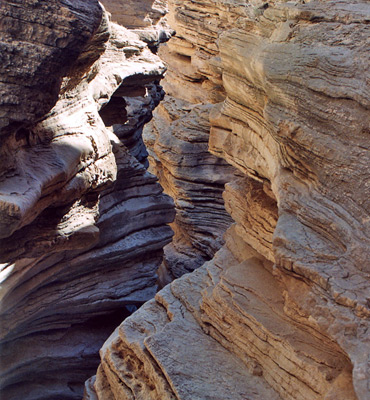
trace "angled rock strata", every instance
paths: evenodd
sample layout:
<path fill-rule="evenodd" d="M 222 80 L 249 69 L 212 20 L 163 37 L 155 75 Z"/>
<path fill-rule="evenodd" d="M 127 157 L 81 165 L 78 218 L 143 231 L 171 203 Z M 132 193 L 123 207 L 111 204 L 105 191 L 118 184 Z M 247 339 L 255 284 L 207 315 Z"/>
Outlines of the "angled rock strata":
<path fill-rule="evenodd" d="M 182 160 L 168 144 L 182 140 L 181 131 L 203 142 L 206 124 L 210 124 L 209 148 L 211 153 L 224 159 L 240 173 L 227 184 L 223 195 L 226 209 L 235 222 L 225 235 L 225 244 L 212 259 L 195 271 L 174 281 L 119 326 L 101 349 L 101 364 L 95 376 L 86 383 L 85 399 L 212 399 L 367 400 L 370 392 L 370 303 L 369 146 L 369 62 L 370 4 L 364 0 L 323 1 L 169 0 L 169 21 L 177 35 L 161 53 L 169 64 L 166 87 L 172 96 L 160 107 L 147 143 L 153 144 L 150 154 L 154 166 L 176 194 L 187 190 L 175 175 L 184 173 Z M 206 110 L 209 115 L 209 123 L 199 116 Z M 187 119 L 195 109 L 198 117 Z M 193 169 L 195 179 L 199 170 Z"/>
<path fill-rule="evenodd" d="M 39 1 L 3 1 L 0 6 L 1 21 L 1 113 L 0 178 L 1 348 L 0 397 L 8 400 L 81 399 L 84 381 L 95 372 L 98 364 L 98 350 L 109 335 L 129 312 L 124 306 L 140 304 L 152 298 L 156 291 L 157 270 L 162 260 L 163 246 L 170 242 L 173 232 L 167 224 L 174 219 L 173 202 L 163 191 L 156 178 L 145 170 L 146 156 L 140 135 L 143 124 L 151 118 L 151 113 L 163 95 L 159 82 L 165 70 L 163 63 L 136 34 L 111 22 L 97 1 Z"/>

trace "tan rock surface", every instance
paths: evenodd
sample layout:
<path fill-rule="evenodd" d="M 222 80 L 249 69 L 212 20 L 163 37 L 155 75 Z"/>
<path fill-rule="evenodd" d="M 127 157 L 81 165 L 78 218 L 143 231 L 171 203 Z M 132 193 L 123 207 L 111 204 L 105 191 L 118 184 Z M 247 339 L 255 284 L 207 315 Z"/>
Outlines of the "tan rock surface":
<path fill-rule="evenodd" d="M 122 15 L 122 2 L 105 0 L 114 20 L 119 18 L 126 28 L 110 23 L 96 1 L 51 1 L 46 4 L 29 0 L 1 2 L 1 135 L 0 156 L 1 396 L 7 399 L 81 399 L 81 383 L 93 373 L 98 347 L 128 313 L 127 304 L 137 305 L 153 297 L 156 290 L 156 270 L 162 261 L 163 247 L 171 241 L 172 231 L 166 224 L 174 219 L 173 203 L 146 168 L 148 157 L 166 192 L 173 196 L 178 214 L 173 225 L 176 239 L 166 249 L 162 281 L 205 264 L 194 272 L 172 282 L 124 322 L 111 335 L 100 350 L 101 363 L 95 376 L 86 382 L 85 399 L 200 399 L 368 400 L 370 388 L 369 179 L 369 33 L 370 5 L 366 0 L 312 1 L 209 0 L 127 1 Z M 178 35 L 158 52 L 169 67 L 164 85 L 167 95 L 150 126 L 144 129 L 163 94 L 159 82 L 166 68 L 152 51 L 159 42 L 168 38 L 173 28 Z M 143 129 L 148 152 L 141 139 Z"/>
<path fill-rule="evenodd" d="M 166 15 L 167 9 L 167 3 L 163 0 L 146 0 L 142 1 L 128 0 L 123 3 L 118 0 L 103 0 L 102 3 L 112 15 L 113 20 L 119 24 L 128 28 L 129 29 L 134 29 L 138 28 L 151 27 L 155 25 Z"/>
<path fill-rule="evenodd" d="M 135 315 L 134 319 L 128 318 L 116 331 L 101 350 L 102 363 L 96 378 L 97 399 L 109 398 L 106 392 L 102 395 L 99 382 L 104 380 L 104 373 L 109 383 L 110 396 L 114 399 L 130 399 L 134 398 L 151 399 L 213 399 L 258 398 L 262 396 L 273 400 L 280 397 L 267 386 L 261 378 L 250 373 L 239 359 L 232 355 L 216 341 L 202 331 L 191 312 L 198 313 L 200 309 L 189 310 L 181 299 L 179 300 L 171 287 L 167 286 L 156 297 L 156 301 L 152 300 L 144 305 Z M 193 286 L 188 283 L 186 279 L 181 278 L 177 282 L 187 289 L 187 296 L 197 295 L 197 291 L 193 292 Z M 197 288 L 204 286 L 201 273 L 197 271 L 192 274 L 196 279 Z"/>
<path fill-rule="evenodd" d="M 367 56 L 359 35 L 365 38 L 368 28 L 365 22 L 370 9 L 367 4 L 359 2 L 330 3 L 330 7 L 319 2 L 311 2 L 306 5 L 280 4 L 266 9 L 258 19 L 261 32 L 246 32 L 241 29 L 229 31 L 220 37 L 220 50 L 224 71 L 223 78 L 228 97 L 220 109 L 213 112 L 210 147 L 216 154 L 220 154 L 247 174 L 270 182 L 279 206 L 279 217 L 274 235 L 274 261 L 283 276 L 286 269 L 307 281 L 318 299 L 327 298 L 327 306 L 303 308 L 325 333 L 340 344 L 354 364 L 354 385 L 359 398 L 366 398 L 368 391 L 367 359 L 370 349 L 367 335 L 369 278 L 366 258 L 369 253 L 367 190 L 369 152 L 365 136 L 369 122 L 368 101 L 359 82 L 369 73 L 363 63 Z M 349 336 L 338 327 L 342 324 L 352 331 Z M 324 321 L 331 313 L 336 320 Z M 362 355 L 357 350 L 358 346 L 362 348 Z"/>
<path fill-rule="evenodd" d="M 168 21 L 178 34 L 160 53 L 170 66 L 164 87 L 174 97 L 190 103 L 216 103 L 210 111 L 210 151 L 238 169 L 242 175 L 228 183 L 224 193 L 225 205 L 235 222 L 226 235 L 226 244 L 212 260 L 193 273 L 176 280 L 162 291 L 149 303 L 123 323 L 114 337 L 114 346 L 108 341 L 102 352 L 102 363 L 97 375 L 95 388 L 98 399 L 103 399 L 107 392 L 112 399 L 159 398 L 212 398 L 255 399 L 278 398 L 294 400 L 341 399 L 368 399 L 370 388 L 369 287 L 369 163 L 369 26 L 370 4 L 362 0 L 335 1 L 190 1 L 170 0 Z M 157 152 L 151 156 L 164 183 L 173 186 L 171 174 L 158 166 L 157 153 L 164 140 L 148 136 Z M 224 393 L 229 371 L 227 365 L 246 377 L 232 393 Z M 178 140 L 176 134 L 189 124 L 181 117 L 178 130 L 172 132 L 174 143 Z M 107 357 L 113 350 L 125 349 L 118 357 Z M 219 349 L 222 360 L 213 358 L 214 349 Z M 115 380 L 104 379 L 109 370 Z M 172 169 L 178 173 L 178 162 L 173 162 Z M 194 340 L 187 342 L 185 332 Z M 127 375 L 127 367 L 136 365 Z M 125 393 L 117 392 L 118 388 L 125 388 Z M 203 125 L 198 127 L 202 138 Z"/>
<path fill-rule="evenodd" d="M 167 0 L 127 0 L 123 2 L 120 0 L 102 0 L 101 2 L 106 8 L 112 16 L 112 20 L 134 32 L 156 52 L 157 50 L 156 45 L 169 39 L 174 32 L 167 23 L 167 19 L 166 15 L 168 11 L 168 7 Z"/>

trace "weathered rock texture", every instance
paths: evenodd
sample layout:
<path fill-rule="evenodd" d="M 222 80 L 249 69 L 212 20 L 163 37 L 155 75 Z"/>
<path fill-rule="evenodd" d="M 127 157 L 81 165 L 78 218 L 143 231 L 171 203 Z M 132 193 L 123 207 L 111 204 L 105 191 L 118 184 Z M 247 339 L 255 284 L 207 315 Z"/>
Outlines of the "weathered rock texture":
<path fill-rule="evenodd" d="M 161 43 L 169 39 L 174 31 L 168 26 L 166 16 L 168 9 L 167 0 L 128 0 L 124 1 L 118 0 L 102 0 L 101 3 L 105 6 L 112 16 L 112 20 L 136 33 L 140 39 L 147 43 L 150 48 L 155 52 L 157 51 L 157 46 Z"/>
<path fill-rule="evenodd" d="M 209 113 L 212 108 L 212 104 L 196 105 L 167 95 L 154 114 L 153 120 L 144 129 L 144 140 L 148 150 L 151 165 L 150 170 L 159 177 L 160 182 L 166 193 L 174 199 L 176 207 L 176 217 L 172 227 L 175 233 L 172 243 L 165 247 L 165 256 L 160 271 L 160 281 L 162 285 L 193 270 L 212 258 L 215 253 L 223 244 L 223 235 L 232 222 L 231 218 L 225 209 L 222 194 L 226 182 L 234 177 L 234 169 L 221 160 L 208 152 L 208 144 L 210 128 L 209 119 Z"/>
<path fill-rule="evenodd" d="M 57 1 L 39 2 L 22 0 L 1 2 L 1 61 L 0 232 L 1 293 L 1 399 L 81 399 L 84 381 L 95 372 L 98 362 L 98 350 L 120 321 L 128 314 L 125 305 L 142 303 L 153 297 L 156 291 L 156 272 L 162 260 L 163 246 L 171 241 L 172 231 L 167 224 L 174 219 L 173 202 L 162 190 L 155 177 L 145 170 L 146 156 L 140 136 L 142 127 L 163 95 L 159 82 L 165 70 L 164 65 L 135 33 L 110 22 L 97 1 Z"/>
<path fill-rule="evenodd" d="M 224 243 L 223 235 L 233 221 L 225 210 L 222 195 L 225 183 L 233 179 L 236 170 L 222 159 L 209 153 L 208 146 L 210 129 L 209 116 L 213 104 L 226 98 L 219 69 L 204 68 L 198 55 L 203 53 L 202 44 L 195 41 L 186 42 L 179 36 L 170 41 L 167 46 L 160 47 L 159 56 L 168 66 L 166 78 L 163 82 L 166 96 L 154 113 L 154 119 L 144 127 L 143 136 L 149 156 L 150 166 L 149 170 L 157 176 L 166 193 L 174 199 L 176 208 L 176 218 L 171 226 L 175 233 L 172 243 L 166 246 L 164 260 L 159 272 L 159 282 L 162 286 L 185 273 L 193 270 L 212 258 L 215 253 Z M 151 46 L 168 37 L 172 31 L 168 24 L 168 20 L 173 14 L 166 15 L 169 7 L 174 7 L 173 3 L 161 0 L 138 1 L 103 0 L 112 15 L 112 19 L 131 29 Z M 176 30 L 180 26 L 173 23 L 172 28 Z"/>
<path fill-rule="evenodd" d="M 155 112 L 153 120 L 144 129 L 144 140 L 149 153 L 150 169 L 158 178 L 166 193 L 174 199 L 176 208 L 176 217 L 172 227 L 175 233 L 172 243 L 166 246 L 164 261 L 160 270 L 160 282 L 164 284 L 193 270 L 212 258 L 217 250 L 224 244 L 223 235 L 233 221 L 225 209 L 222 194 L 225 184 L 233 179 L 236 171 L 222 159 L 208 152 L 210 128 L 210 114 L 214 104 L 224 100 L 225 94 L 219 69 L 207 67 L 202 60 L 204 50 L 201 42 L 190 38 L 189 42 L 181 36 L 181 25 L 175 22 L 172 27 L 179 30 L 176 37 L 160 48 L 159 54 L 169 67 L 163 84 L 167 95 Z M 206 50 L 213 55 L 217 53 L 211 48 Z M 171 21 L 172 12 L 168 16 Z M 169 3 L 172 8 L 175 4 Z"/>
<path fill-rule="evenodd" d="M 213 259 L 191 274 L 185 275 L 165 288 L 151 301 L 123 322 L 102 348 L 98 374 L 86 384 L 86 399 L 287 399 L 291 400 L 368 399 L 370 390 L 369 259 L 370 255 L 369 180 L 369 61 L 370 5 L 366 0 L 319 1 L 169 0 L 170 22 L 177 34 L 166 49 L 170 66 L 166 87 L 174 97 L 190 103 L 203 103 L 192 108 L 199 114 L 211 108 L 209 150 L 237 168 L 241 175 L 226 185 L 224 205 L 236 223 L 226 232 L 226 243 Z M 207 118 L 187 120 L 187 105 L 170 98 L 159 112 L 158 124 L 168 125 L 176 114 L 180 129 L 166 128 L 153 142 L 157 155 L 170 134 L 180 141 L 178 132 Z M 172 169 L 179 174 L 181 162 L 172 157 Z M 173 179 L 161 160 L 163 177 Z M 199 131 L 201 141 L 205 129 L 203 123 L 192 132 Z M 185 79 L 187 90 L 178 91 Z M 172 106 L 182 110 L 170 112 Z"/>

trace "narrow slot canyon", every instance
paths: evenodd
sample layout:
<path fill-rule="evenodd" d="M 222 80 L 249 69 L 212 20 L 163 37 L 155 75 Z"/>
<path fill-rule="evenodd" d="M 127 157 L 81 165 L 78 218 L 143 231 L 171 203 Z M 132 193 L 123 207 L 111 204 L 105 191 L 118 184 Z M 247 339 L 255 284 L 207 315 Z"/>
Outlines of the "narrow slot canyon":
<path fill-rule="evenodd" d="M 0 5 L 0 342 L 0 400 L 368 400 L 370 391 L 370 140 L 369 60 L 370 4 L 365 0 L 125 0 L 51 0 L 45 3 L 31 0 L 4 0 Z"/>

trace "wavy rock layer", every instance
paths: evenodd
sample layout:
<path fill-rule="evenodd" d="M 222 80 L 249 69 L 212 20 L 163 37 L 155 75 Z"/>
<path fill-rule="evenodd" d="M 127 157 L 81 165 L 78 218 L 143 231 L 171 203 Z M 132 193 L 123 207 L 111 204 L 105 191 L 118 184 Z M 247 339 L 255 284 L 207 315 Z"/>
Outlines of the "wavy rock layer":
<path fill-rule="evenodd" d="M 163 95 L 158 83 L 165 69 L 160 60 L 135 33 L 109 22 L 97 1 L 71 2 L 54 1 L 44 5 L 30 1 L 22 2 L 21 8 L 14 2 L 5 1 L 0 7 L 7 28 L 2 43 L 9 64 L 2 64 L 5 92 L 13 90 L 12 102 L 3 96 L 5 103 L 1 123 L 2 130 L 0 191 L 1 333 L 1 397 L 5 399 L 81 399 L 84 381 L 93 374 L 98 364 L 98 349 L 119 322 L 129 313 L 124 306 L 143 303 L 153 297 L 156 291 L 156 271 L 162 260 L 163 246 L 170 242 L 173 232 L 167 224 L 174 219 L 173 202 L 162 190 L 155 177 L 145 170 L 146 156 L 140 136 L 143 124 L 151 118 L 151 112 Z M 34 50 L 25 69 L 13 67 L 23 64 L 31 46 Z M 20 20 L 24 36 L 8 27 L 17 27 Z"/>
<path fill-rule="evenodd" d="M 165 284 L 195 269 L 211 258 L 224 243 L 223 235 L 233 221 L 225 209 L 222 194 L 225 184 L 235 178 L 236 170 L 222 159 L 208 152 L 210 129 L 210 115 L 214 104 L 225 99 L 225 93 L 219 68 L 207 66 L 205 60 L 216 53 L 212 45 L 205 51 L 197 31 L 196 38 L 184 39 L 181 33 L 184 26 L 176 21 L 172 21 L 175 4 L 169 2 L 170 11 L 168 18 L 178 35 L 159 48 L 159 56 L 169 65 L 163 85 L 167 95 L 155 112 L 153 120 L 144 128 L 144 140 L 149 153 L 150 171 L 157 176 L 166 193 L 174 199 L 176 208 L 176 217 L 172 227 L 175 233 L 172 243 L 165 247 L 165 258 L 160 270 L 160 282 Z M 225 19 L 221 17 L 221 22 L 227 26 Z"/>
<path fill-rule="evenodd" d="M 210 128 L 209 115 L 212 105 L 206 104 L 196 105 L 167 95 L 154 113 L 154 118 L 144 129 L 144 140 L 149 153 L 150 169 L 158 178 L 166 193 L 174 199 L 176 208 L 176 217 L 172 227 L 175 233 L 172 243 L 165 247 L 165 256 L 160 271 L 160 281 L 163 285 L 184 274 L 193 270 L 212 258 L 215 253 L 223 244 L 223 234 L 232 222 L 224 207 L 222 196 L 225 183 L 234 177 L 234 170 L 221 159 L 212 155 L 208 151 L 208 144 Z"/>
<path fill-rule="evenodd" d="M 219 103 L 211 107 L 209 150 L 238 169 L 242 175 L 227 184 L 224 194 L 225 206 L 235 222 L 226 235 L 226 244 L 213 259 L 194 272 L 175 281 L 157 294 L 155 298 L 121 324 L 101 350 L 101 363 L 97 375 L 86 386 L 86 399 L 273 399 L 306 400 L 329 399 L 367 399 L 370 387 L 369 290 L 370 222 L 369 215 L 369 89 L 368 85 L 369 53 L 368 47 L 370 6 L 367 1 L 218 1 L 214 0 L 190 1 L 171 0 L 169 20 L 178 35 L 167 46 L 169 69 L 166 86 L 173 97 L 192 103 Z M 189 122 L 186 117 L 175 120 L 184 131 Z M 186 80 L 187 91 L 176 92 L 183 84 Z M 171 133 L 178 141 L 177 130 Z M 197 110 L 210 107 L 202 104 Z M 154 145 L 160 147 L 164 138 Z M 202 138 L 203 124 L 199 129 Z"/>
<path fill-rule="evenodd" d="M 1 18 L 1 61 L 0 65 L 1 79 L 0 89 L 2 94 L 0 101 L 1 109 L 1 117 L 0 134 L 10 133 L 25 124 L 29 123 L 42 116 L 52 108 L 57 100 L 61 83 L 68 70 L 74 63 L 99 25 L 103 13 L 97 0 L 76 0 L 72 6 L 70 2 L 54 0 L 44 3 L 28 0 L 16 0 L 12 1 L 4 0 L 1 5 L 0 12 Z"/>

